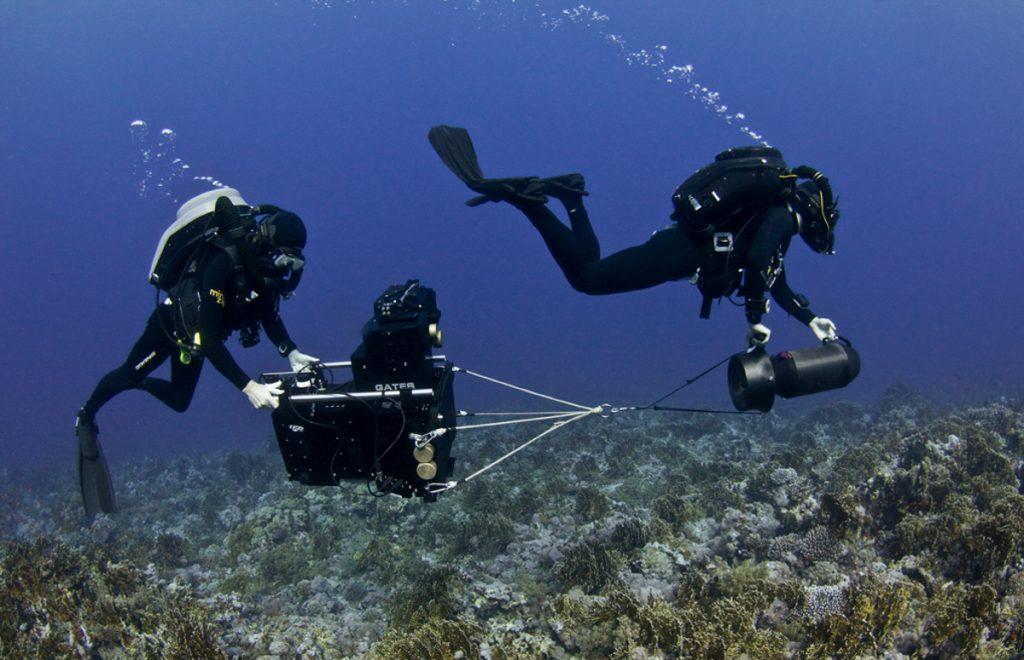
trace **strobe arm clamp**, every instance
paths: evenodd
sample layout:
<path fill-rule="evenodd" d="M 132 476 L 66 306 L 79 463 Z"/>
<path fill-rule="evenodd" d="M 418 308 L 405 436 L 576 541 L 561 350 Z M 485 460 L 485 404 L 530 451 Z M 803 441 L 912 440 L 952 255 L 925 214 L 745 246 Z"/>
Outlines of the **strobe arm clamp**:
<path fill-rule="evenodd" d="M 413 441 L 417 449 L 422 448 L 434 441 L 436 439 L 446 434 L 448 429 L 446 428 L 438 428 L 423 434 L 411 433 L 409 435 L 409 439 Z"/>

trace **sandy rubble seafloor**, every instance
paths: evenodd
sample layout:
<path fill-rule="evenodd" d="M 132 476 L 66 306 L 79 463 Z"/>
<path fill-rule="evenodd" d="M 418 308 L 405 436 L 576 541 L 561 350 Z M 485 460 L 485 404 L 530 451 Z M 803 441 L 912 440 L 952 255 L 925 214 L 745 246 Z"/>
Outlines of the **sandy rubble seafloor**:
<path fill-rule="evenodd" d="M 84 528 L 74 478 L 3 468 L 0 516 L 0 657 L 378 657 L 387 658 L 678 657 L 945 657 L 960 655 L 1009 659 L 1024 652 L 1024 412 L 1011 400 L 963 409 L 937 408 L 898 386 L 871 407 L 835 402 L 798 417 L 743 418 L 645 413 L 589 420 L 538 443 L 489 474 L 448 493 L 436 503 L 369 497 L 363 484 L 308 489 L 288 482 L 276 448 L 113 464 L 121 512 Z M 462 474 L 513 447 L 522 433 L 489 431 L 458 438 L 456 449 Z"/>

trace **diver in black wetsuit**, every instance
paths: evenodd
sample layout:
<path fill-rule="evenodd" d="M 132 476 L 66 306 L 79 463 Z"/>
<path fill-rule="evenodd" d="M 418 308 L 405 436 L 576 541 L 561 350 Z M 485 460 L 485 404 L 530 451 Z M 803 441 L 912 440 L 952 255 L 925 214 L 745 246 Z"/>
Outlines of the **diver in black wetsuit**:
<path fill-rule="evenodd" d="M 727 246 L 714 243 L 722 234 L 693 232 L 678 222 L 653 234 L 647 242 L 601 258 L 599 244 L 582 201 L 585 192 L 583 175 L 571 174 L 543 179 L 535 177 L 488 179 L 483 176 L 467 132 L 462 129 L 440 126 L 431 130 L 430 141 L 447 166 L 480 196 L 466 203 L 474 206 L 490 201 L 507 201 L 523 212 L 536 228 L 570 284 L 578 291 L 594 296 L 644 289 L 673 280 L 696 278 L 708 282 L 701 317 L 708 316 L 711 300 L 737 291 L 744 297 L 749 343 L 764 345 L 772 334 L 762 321 L 770 306 L 765 295 L 769 292 L 780 307 L 809 327 L 818 339 L 835 339 L 837 327 L 831 320 L 814 315 L 806 298 L 790 289 L 782 262 L 793 236 L 799 233 L 814 251 L 832 254 L 834 237 L 832 232 L 839 215 L 826 179 L 813 170 L 797 169 L 808 180 L 792 189 L 792 194 L 764 203 L 747 203 L 752 212 L 737 211 L 728 221 L 736 230 L 728 233 Z M 558 199 L 568 212 L 569 226 L 564 225 L 546 205 L 548 196 Z"/>
<path fill-rule="evenodd" d="M 247 396 L 254 408 L 277 408 L 280 386 L 253 381 L 239 366 L 224 344 L 234 331 L 242 331 L 243 347 L 256 344 L 260 326 L 295 372 L 319 361 L 298 351 L 279 314 L 280 298 L 289 297 L 298 285 L 305 260 L 306 229 L 299 216 L 269 205 L 252 208 L 253 215 L 267 215 L 259 224 L 258 238 L 246 247 L 250 252 L 253 275 L 238 267 L 229 251 L 211 247 L 198 254 L 179 284 L 162 304 L 157 306 L 124 363 L 103 377 L 77 415 L 75 427 L 79 445 L 79 467 L 83 498 L 89 519 L 100 511 L 111 512 L 116 508 L 108 472 L 99 444 L 95 417 L 100 408 L 120 392 L 135 389 L 146 391 L 177 412 L 184 412 L 190 405 L 205 359 Z M 186 202 L 178 214 L 189 213 L 194 217 L 204 217 L 211 212 L 237 213 L 236 207 L 249 209 L 235 191 L 228 189 L 206 193 Z M 149 376 L 172 355 L 170 381 Z"/>
<path fill-rule="evenodd" d="M 704 262 L 711 246 L 688 234 L 681 226 L 673 225 L 656 232 L 643 244 L 600 258 L 600 248 L 579 192 L 545 190 L 546 194 L 556 197 L 567 208 L 571 229 L 565 226 L 546 205 L 517 198 L 507 200 L 521 210 L 538 230 L 552 255 L 575 290 L 591 295 L 603 295 L 643 289 L 670 281 L 692 278 Z M 752 217 L 746 232 L 735 239 L 734 252 L 745 255 L 732 262 L 735 269 L 743 269 L 744 276 L 740 292 L 745 300 L 746 317 L 749 324 L 748 341 L 760 344 L 767 343 L 771 331 L 761 323 L 768 310 L 765 296 L 768 291 L 778 305 L 789 314 L 810 327 L 818 338 L 835 337 L 835 326 L 829 320 L 816 317 L 805 299 L 790 288 L 782 264 L 792 237 L 798 232 L 799 214 L 786 205 L 777 205 Z"/>

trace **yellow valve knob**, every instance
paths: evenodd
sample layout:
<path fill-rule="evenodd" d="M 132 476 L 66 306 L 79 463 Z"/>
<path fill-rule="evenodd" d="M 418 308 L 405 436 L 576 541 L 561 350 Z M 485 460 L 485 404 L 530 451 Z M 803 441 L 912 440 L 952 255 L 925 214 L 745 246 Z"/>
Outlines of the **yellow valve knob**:
<path fill-rule="evenodd" d="M 426 463 L 421 463 L 417 465 L 416 472 L 418 477 L 423 480 L 429 480 L 434 478 L 437 474 L 437 465 L 433 462 L 428 462 Z"/>
<path fill-rule="evenodd" d="M 443 344 L 443 333 L 437 323 L 433 323 L 428 326 L 428 334 L 434 347 L 440 348 Z"/>
<path fill-rule="evenodd" d="M 433 460 L 435 452 L 435 450 L 432 444 L 428 444 L 424 446 L 415 448 L 413 452 L 413 456 L 418 463 L 427 463 Z"/>

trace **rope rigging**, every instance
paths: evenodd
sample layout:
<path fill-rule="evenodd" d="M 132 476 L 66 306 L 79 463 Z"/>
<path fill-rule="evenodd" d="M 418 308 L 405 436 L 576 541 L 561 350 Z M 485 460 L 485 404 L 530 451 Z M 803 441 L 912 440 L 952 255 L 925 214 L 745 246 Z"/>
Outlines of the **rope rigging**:
<path fill-rule="evenodd" d="M 556 431 L 594 415 L 607 418 L 619 413 L 650 410 L 658 411 L 706 414 L 761 415 L 757 412 L 663 406 L 658 404 L 697 382 L 729 361 L 731 356 L 720 361 L 689 379 L 668 393 L 645 406 L 613 406 L 607 403 L 596 406 L 588 406 L 545 394 L 454 365 L 451 371 L 465 374 L 531 396 L 567 406 L 569 410 L 535 411 L 530 412 L 510 411 L 471 412 L 463 410 L 458 411 L 456 417 L 520 417 L 517 419 L 442 427 L 414 439 L 418 447 L 450 430 L 465 431 L 547 421 L 552 423 L 546 429 L 460 480 L 454 480 L 433 484 L 428 489 L 430 493 L 437 494 L 450 490 L 491 470 L 509 458 Z"/>

